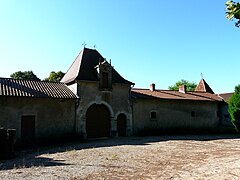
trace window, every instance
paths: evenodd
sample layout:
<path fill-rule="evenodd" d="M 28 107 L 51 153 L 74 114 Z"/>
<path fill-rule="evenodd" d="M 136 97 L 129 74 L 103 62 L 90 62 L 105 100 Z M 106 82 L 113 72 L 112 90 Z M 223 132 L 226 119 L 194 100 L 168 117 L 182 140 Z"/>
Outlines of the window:
<path fill-rule="evenodd" d="M 156 119 L 157 117 L 156 111 L 151 111 L 150 116 L 151 119 Z"/>
<path fill-rule="evenodd" d="M 196 112 L 195 111 L 191 111 L 191 117 L 196 117 Z"/>
<path fill-rule="evenodd" d="M 102 72 L 102 88 L 109 88 L 108 77 L 108 73 L 106 72 Z"/>

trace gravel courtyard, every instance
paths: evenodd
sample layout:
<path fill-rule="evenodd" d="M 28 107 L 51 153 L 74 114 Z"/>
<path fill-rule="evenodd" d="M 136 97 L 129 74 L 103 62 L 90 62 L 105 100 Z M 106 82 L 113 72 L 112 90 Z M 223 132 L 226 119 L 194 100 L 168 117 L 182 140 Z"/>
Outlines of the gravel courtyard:
<path fill-rule="evenodd" d="M 65 145 L 60 145 L 52 147 L 44 147 L 26 150 L 18 153 L 18 157 L 14 159 L 5 161 L 0 161 L 0 179 L 240 179 L 240 136 L 228 135 L 191 135 L 185 136 L 182 135 L 178 136 L 139 137 L 116 138 L 102 139 L 76 143 L 69 143 Z"/>

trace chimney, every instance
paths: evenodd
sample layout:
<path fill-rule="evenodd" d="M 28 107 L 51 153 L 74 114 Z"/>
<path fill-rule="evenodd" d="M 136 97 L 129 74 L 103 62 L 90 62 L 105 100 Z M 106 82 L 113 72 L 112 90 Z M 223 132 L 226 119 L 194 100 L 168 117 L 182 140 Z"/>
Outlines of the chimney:
<path fill-rule="evenodd" d="M 179 86 L 179 92 L 184 93 L 186 93 L 186 85 L 181 85 L 183 86 Z"/>
<path fill-rule="evenodd" d="M 155 84 L 153 83 L 151 84 L 150 85 L 150 89 L 151 91 L 155 91 Z"/>

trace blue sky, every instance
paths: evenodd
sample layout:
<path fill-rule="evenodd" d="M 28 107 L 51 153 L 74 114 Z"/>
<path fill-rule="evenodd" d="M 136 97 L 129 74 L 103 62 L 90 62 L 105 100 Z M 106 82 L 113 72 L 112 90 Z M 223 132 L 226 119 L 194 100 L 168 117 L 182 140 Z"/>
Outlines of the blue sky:
<path fill-rule="evenodd" d="M 40 79 L 48 77 L 51 71 L 61 71 L 66 72 L 82 48 L 84 40 L 87 48 L 93 48 L 95 44 L 97 49 L 107 60 L 112 59 L 112 64 L 123 77 L 135 83 L 135 87 L 148 88 L 150 83 L 155 83 L 157 89 L 166 89 L 180 79 L 185 79 L 191 82 L 200 82 L 202 72 L 204 78 L 216 93 L 233 92 L 235 86 L 240 84 L 239 55 L 240 30 L 234 26 L 234 22 L 228 21 L 225 17 L 225 6 L 226 0 L 173 0 L 169 1 L 157 0 L 60 0 L 43 0 L 39 1 L 25 0 L 21 1 L 3 0 L 0 3 L 0 77 L 9 77 L 12 72 L 32 70 Z"/>

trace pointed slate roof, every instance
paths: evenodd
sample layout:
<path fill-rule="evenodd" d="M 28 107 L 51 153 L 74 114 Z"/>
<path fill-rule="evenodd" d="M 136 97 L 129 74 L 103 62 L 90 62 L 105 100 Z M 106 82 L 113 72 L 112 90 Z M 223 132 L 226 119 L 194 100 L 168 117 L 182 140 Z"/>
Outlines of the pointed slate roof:
<path fill-rule="evenodd" d="M 204 79 L 201 79 L 201 80 L 195 90 L 197 92 L 207 92 L 213 94 L 215 93 L 213 91 Z"/>
<path fill-rule="evenodd" d="M 96 68 L 95 68 L 99 63 L 104 61 L 104 59 L 100 53 L 96 50 L 92 49 L 84 48 L 79 54 L 74 61 L 61 81 L 67 84 L 74 82 L 76 80 L 96 81 L 99 81 L 98 76 Z M 113 68 L 112 75 L 112 82 L 115 83 L 130 84 L 132 85 L 135 84 L 125 79 Z"/>

